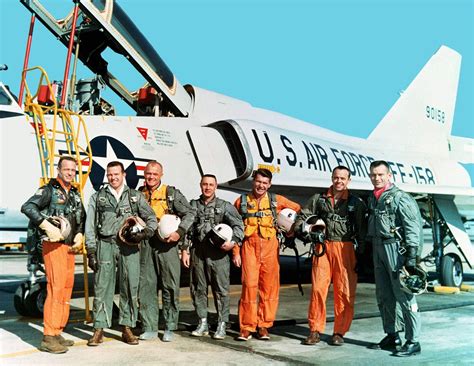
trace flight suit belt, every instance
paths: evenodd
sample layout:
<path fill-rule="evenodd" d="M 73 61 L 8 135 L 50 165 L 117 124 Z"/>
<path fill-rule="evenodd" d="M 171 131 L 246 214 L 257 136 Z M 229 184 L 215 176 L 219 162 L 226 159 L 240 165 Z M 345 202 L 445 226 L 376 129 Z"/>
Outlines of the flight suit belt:
<path fill-rule="evenodd" d="M 333 237 L 327 237 L 326 239 L 327 241 L 342 242 L 353 242 L 353 239 L 350 237 L 342 236 L 335 236 Z"/>
<path fill-rule="evenodd" d="M 380 239 L 383 245 L 384 244 L 390 244 L 400 241 L 396 238 L 390 238 L 386 239 L 380 238 Z"/>
<path fill-rule="evenodd" d="M 47 239 L 44 239 L 46 240 L 42 240 L 53 244 L 62 244 L 71 246 L 73 244 L 71 243 L 66 243 L 65 240 L 54 242 L 51 241 Z"/>
<path fill-rule="evenodd" d="M 116 243 L 116 237 L 115 235 L 109 236 L 103 236 L 99 235 L 99 240 L 103 241 L 104 242 L 112 243 Z"/>

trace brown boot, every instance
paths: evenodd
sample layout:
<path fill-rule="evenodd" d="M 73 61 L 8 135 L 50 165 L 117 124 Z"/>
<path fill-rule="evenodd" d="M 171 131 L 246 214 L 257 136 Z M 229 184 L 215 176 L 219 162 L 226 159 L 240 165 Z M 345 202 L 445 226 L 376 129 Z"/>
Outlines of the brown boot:
<path fill-rule="evenodd" d="M 40 350 L 44 352 L 47 352 L 55 354 L 59 354 L 64 353 L 68 351 L 68 348 L 60 344 L 56 337 L 54 336 L 44 336 L 40 346 L 39 349 Z"/>
<path fill-rule="evenodd" d="M 93 336 L 88 340 L 87 345 L 90 346 L 97 346 L 101 343 L 103 343 L 103 329 L 101 328 L 97 328 L 99 329 L 95 329 L 94 332 Z"/>
<path fill-rule="evenodd" d="M 320 342 L 320 336 L 319 332 L 315 331 L 311 331 L 309 335 L 303 342 L 304 345 L 314 345 Z"/>
<path fill-rule="evenodd" d="M 130 328 L 131 327 L 125 326 L 123 328 L 122 337 L 122 341 L 130 345 L 138 345 L 139 343 L 138 338 L 135 336 L 133 334 Z"/>
<path fill-rule="evenodd" d="M 56 337 L 59 343 L 64 346 L 69 347 L 74 345 L 74 341 L 72 340 L 66 339 L 61 335 L 57 335 Z"/>

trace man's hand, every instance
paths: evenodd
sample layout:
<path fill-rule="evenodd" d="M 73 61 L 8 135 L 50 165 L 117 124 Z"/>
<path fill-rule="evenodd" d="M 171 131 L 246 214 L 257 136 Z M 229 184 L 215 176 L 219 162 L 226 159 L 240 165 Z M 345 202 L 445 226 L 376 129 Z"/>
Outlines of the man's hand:
<path fill-rule="evenodd" d="M 233 264 L 237 267 L 240 268 L 242 263 L 241 261 L 241 257 L 240 254 L 234 254 L 232 260 Z"/>
<path fill-rule="evenodd" d="M 88 261 L 88 265 L 91 270 L 95 273 L 98 271 L 99 267 L 99 265 L 96 254 L 95 252 L 89 252 L 87 255 Z"/>
<path fill-rule="evenodd" d="M 166 244 L 167 243 L 171 243 L 178 242 L 180 238 L 180 236 L 176 231 L 172 233 L 171 233 L 169 237 L 165 239 Z"/>
<path fill-rule="evenodd" d="M 139 231 L 141 232 L 131 233 L 129 234 L 127 240 L 133 243 L 139 243 L 145 239 L 146 239 L 146 233 L 143 231 Z"/>
<path fill-rule="evenodd" d="M 406 249 L 405 258 L 405 262 L 404 264 L 406 268 L 410 267 L 412 268 L 416 266 L 416 257 L 418 248 L 413 246 L 408 246 Z"/>
<path fill-rule="evenodd" d="M 61 234 L 60 229 L 55 226 L 45 219 L 39 224 L 39 228 L 41 228 L 45 232 L 48 237 L 49 242 L 58 242 L 64 240 L 64 238 Z"/>
<path fill-rule="evenodd" d="M 229 251 L 232 250 L 235 244 L 234 242 L 230 242 L 228 241 L 223 244 L 222 244 L 220 248 L 225 251 Z"/>
<path fill-rule="evenodd" d="M 186 268 L 189 268 L 190 264 L 190 256 L 187 250 L 182 250 L 181 253 L 181 260 L 183 264 Z"/>
<path fill-rule="evenodd" d="M 77 233 L 74 238 L 73 241 L 74 244 L 69 248 L 69 252 L 76 254 L 81 254 L 83 251 L 83 246 L 84 248 L 83 242 L 83 238 L 84 238 L 82 233 Z"/>

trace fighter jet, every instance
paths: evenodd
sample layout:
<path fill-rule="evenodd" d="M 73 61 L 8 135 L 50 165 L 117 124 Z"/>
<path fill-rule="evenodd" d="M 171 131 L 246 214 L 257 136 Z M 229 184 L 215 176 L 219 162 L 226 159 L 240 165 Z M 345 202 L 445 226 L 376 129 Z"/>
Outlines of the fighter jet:
<path fill-rule="evenodd" d="M 25 64 L 24 86 L 18 103 L 4 85 L 0 83 L 0 134 L 2 138 L 0 168 L 12 177 L 22 176 L 26 173 L 40 177 L 53 176 L 56 158 L 45 161 L 45 148 L 52 144 L 38 137 L 52 135 L 50 127 L 58 116 L 53 107 L 70 109 L 84 120 L 88 132 L 79 136 L 74 144 L 65 137 L 55 136 L 54 147 L 58 155 L 71 153 L 79 157 L 81 173 L 88 179 L 83 182 L 86 200 L 105 180 L 105 168 L 108 161 L 119 160 L 125 164 L 128 185 L 134 189 L 142 182 L 144 167 L 149 160 L 159 160 L 166 167 L 166 182 L 178 185 L 187 197 L 198 196 L 198 182 L 202 174 L 211 172 L 218 177 L 220 196 L 230 199 L 250 190 L 252 172 L 258 168 L 267 168 L 274 173 L 272 190 L 302 203 L 316 192 L 325 190 L 330 184 L 331 169 L 343 164 L 351 169 L 352 179 L 351 188 L 364 197 L 373 189 L 368 176 L 370 161 L 382 159 L 388 161 L 392 170 L 394 183 L 417 198 L 427 225 L 432 227 L 434 246 L 430 259 L 435 265 L 442 284 L 461 286 L 462 278 L 462 259 L 445 245 L 453 242 L 471 269 L 474 264 L 474 250 L 461 220 L 474 216 L 474 190 L 468 173 L 460 163 L 474 163 L 474 140 L 451 135 L 461 61 L 461 54 L 444 45 L 438 49 L 368 137 L 364 139 L 341 134 L 282 114 L 254 107 L 246 102 L 191 85 L 182 85 L 139 29 L 116 2 L 109 0 L 102 1 L 76 0 L 75 7 L 66 18 L 57 19 L 37 0 L 21 0 L 28 10 L 69 50 L 68 56 L 73 55 L 93 72 L 94 78 L 77 80 L 76 74 L 63 82 L 51 83 L 45 79 L 34 89 L 28 79 L 33 72 Z M 0 242 L 25 241 L 27 223 L 19 211 L 21 205 L 37 186 L 31 179 L 1 179 Z M 142 80 L 142 88 L 130 91 L 111 70 L 115 59 L 107 59 L 110 54 L 121 55 Z M 113 105 L 100 96 L 105 84 L 136 112 L 134 116 L 116 116 Z M 38 108 L 26 110 L 28 94 L 28 103 L 45 107 L 42 115 Z"/>

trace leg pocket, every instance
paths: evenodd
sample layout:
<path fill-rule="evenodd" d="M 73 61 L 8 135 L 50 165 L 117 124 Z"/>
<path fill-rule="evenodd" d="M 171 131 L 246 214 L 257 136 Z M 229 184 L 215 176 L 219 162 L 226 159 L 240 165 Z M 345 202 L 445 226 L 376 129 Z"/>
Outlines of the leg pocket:
<path fill-rule="evenodd" d="M 402 267 L 404 263 L 404 256 L 399 253 L 399 250 L 400 246 L 398 242 L 394 242 L 396 243 L 385 244 L 385 248 L 390 268 L 393 272 L 398 272 Z"/>

